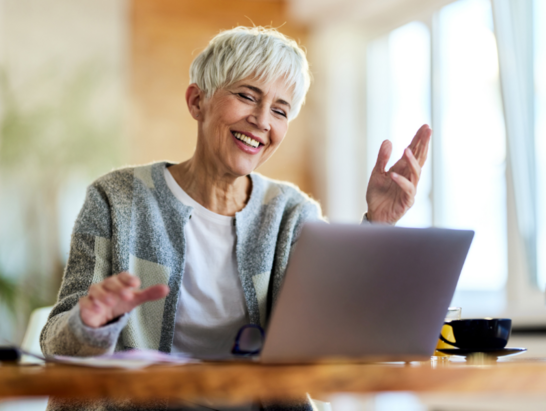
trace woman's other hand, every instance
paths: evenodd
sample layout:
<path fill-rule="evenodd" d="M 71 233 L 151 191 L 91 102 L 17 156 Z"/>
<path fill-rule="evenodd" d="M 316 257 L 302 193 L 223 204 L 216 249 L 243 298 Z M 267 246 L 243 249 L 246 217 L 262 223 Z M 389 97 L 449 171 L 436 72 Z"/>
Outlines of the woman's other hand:
<path fill-rule="evenodd" d="M 392 152 L 392 143 L 386 139 L 382 144 L 378 156 L 377 162 L 372 172 L 368 186 L 366 197 L 368 205 L 367 217 L 369 221 L 395 224 L 407 211 L 413 205 L 422 167 L 426 161 L 432 131 L 428 125 L 423 125 L 417 132 L 410 145 L 405 149 L 402 157 L 387 172 L 385 169 Z"/>
<path fill-rule="evenodd" d="M 141 282 L 139 278 L 126 272 L 119 273 L 121 274 L 111 276 L 99 283 L 94 284 L 89 288 L 88 295 L 79 299 L 80 309 L 80 314 L 82 322 L 89 327 L 97 328 L 106 324 L 110 321 L 130 311 L 137 306 L 143 303 L 165 297 L 168 293 L 169 289 L 166 285 L 160 284 L 152 286 L 143 290 L 139 290 Z"/>

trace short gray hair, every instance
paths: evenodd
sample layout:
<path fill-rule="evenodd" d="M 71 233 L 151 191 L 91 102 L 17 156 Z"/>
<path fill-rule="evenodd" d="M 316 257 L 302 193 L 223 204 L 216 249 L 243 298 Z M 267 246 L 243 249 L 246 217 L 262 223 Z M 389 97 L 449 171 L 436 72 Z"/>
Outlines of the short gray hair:
<path fill-rule="evenodd" d="M 294 87 L 292 105 L 288 118 L 291 120 L 297 116 L 303 103 L 310 84 L 310 77 L 309 66 L 304 52 L 295 41 L 289 38 L 272 28 L 256 27 L 238 27 L 221 32 L 212 39 L 208 45 L 193 61 L 190 68 L 190 82 L 198 85 L 210 98 L 218 89 L 226 87 L 251 75 L 256 75 L 259 79 L 269 82 L 282 77 L 286 78 L 287 84 Z"/>

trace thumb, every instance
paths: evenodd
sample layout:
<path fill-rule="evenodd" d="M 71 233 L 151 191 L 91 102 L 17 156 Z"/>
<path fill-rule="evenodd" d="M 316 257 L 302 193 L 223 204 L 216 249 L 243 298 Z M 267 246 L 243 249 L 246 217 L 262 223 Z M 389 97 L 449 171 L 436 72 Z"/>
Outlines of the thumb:
<path fill-rule="evenodd" d="M 140 291 L 136 291 L 134 294 L 134 298 L 133 302 L 137 305 L 139 305 L 146 302 L 155 300 L 163 298 L 167 296 L 169 292 L 169 287 L 163 284 L 156 284 L 158 285 L 151 286 L 145 289 Z"/>
<path fill-rule="evenodd" d="M 375 167 L 374 166 L 375 171 L 385 172 L 386 167 L 391 155 L 392 151 L 392 144 L 389 140 L 385 140 L 381 145 L 378 155 L 377 161 Z"/>

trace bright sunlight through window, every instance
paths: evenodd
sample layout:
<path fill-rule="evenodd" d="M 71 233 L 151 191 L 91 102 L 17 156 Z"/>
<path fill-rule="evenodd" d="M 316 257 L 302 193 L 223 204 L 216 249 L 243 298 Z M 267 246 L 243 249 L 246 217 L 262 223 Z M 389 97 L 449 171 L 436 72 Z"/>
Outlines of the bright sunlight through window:
<path fill-rule="evenodd" d="M 373 167 L 380 143 L 388 137 L 396 147 L 391 160 L 398 159 L 415 131 L 421 124 L 430 122 L 431 105 L 430 96 L 434 95 L 435 124 L 432 142 L 435 158 L 429 153 L 429 160 L 424 170 L 415 206 L 398 225 L 422 227 L 432 225 L 449 228 L 472 229 L 477 232 L 458 285 L 458 291 L 499 291 L 506 285 L 507 272 L 506 147 L 506 143 L 500 87 L 496 41 L 494 37 L 491 4 L 486 0 L 460 0 L 441 9 L 436 16 L 436 23 L 433 35 L 434 51 L 432 68 L 435 81 L 431 94 L 431 33 L 424 23 L 412 22 L 370 43 L 368 50 L 368 164 Z M 430 169 L 434 161 L 434 176 Z"/>

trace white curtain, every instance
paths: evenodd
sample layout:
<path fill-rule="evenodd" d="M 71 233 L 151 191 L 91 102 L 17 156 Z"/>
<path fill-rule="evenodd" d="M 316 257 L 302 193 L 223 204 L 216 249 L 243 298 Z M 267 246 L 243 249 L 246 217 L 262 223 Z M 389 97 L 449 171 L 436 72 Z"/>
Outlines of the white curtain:
<path fill-rule="evenodd" d="M 534 126 L 533 14 L 533 0 L 491 0 L 498 49 L 501 85 L 508 145 L 508 168 L 514 187 L 518 227 L 525 245 L 526 257 L 531 277 L 536 282 L 537 277 L 536 214 L 536 196 Z"/>

